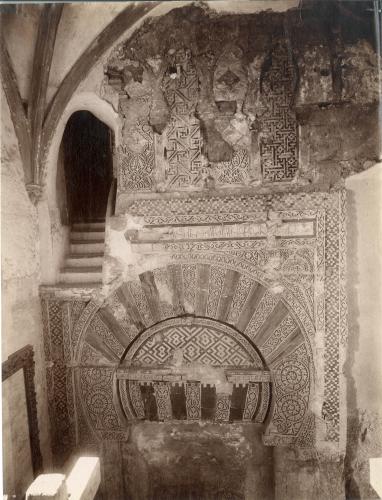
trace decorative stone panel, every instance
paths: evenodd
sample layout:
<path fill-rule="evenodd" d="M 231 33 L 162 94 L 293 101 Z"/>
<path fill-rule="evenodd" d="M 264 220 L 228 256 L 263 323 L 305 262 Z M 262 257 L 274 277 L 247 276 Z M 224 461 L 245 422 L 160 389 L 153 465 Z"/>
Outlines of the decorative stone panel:
<path fill-rule="evenodd" d="M 344 422 L 341 367 L 342 352 L 346 344 L 346 305 L 344 289 L 344 195 L 341 191 L 328 194 L 314 193 L 212 197 L 195 196 L 173 199 L 155 198 L 130 201 L 128 212 L 142 222 L 139 232 L 126 231 L 125 240 L 131 254 L 153 263 L 152 255 L 161 255 L 164 266 L 143 271 L 137 279 L 121 284 L 102 302 L 90 301 L 85 308 L 66 304 L 55 321 L 57 304 L 52 303 L 47 338 L 50 353 L 61 327 L 62 347 L 55 348 L 66 368 L 66 402 L 68 415 L 75 415 L 76 440 L 92 442 L 102 439 L 103 434 L 122 436 L 130 418 L 171 419 L 226 421 L 242 420 L 268 423 L 264 438 L 266 444 L 310 446 L 316 441 L 322 445 L 341 446 Z M 225 370 L 226 381 L 233 388 L 226 399 L 215 384 L 205 384 L 195 374 L 202 370 Z M 223 412 L 216 417 L 217 404 Z M 223 334 L 216 335 L 216 324 Z M 103 383 L 95 384 L 98 374 Z M 128 360 L 136 345 L 135 355 Z M 161 381 L 167 388 L 157 386 Z"/>
<path fill-rule="evenodd" d="M 261 119 L 260 151 L 263 180 L 277 182 L 290 180 L 294 178 L 298 168 L 298 143 L 296 115 L 293 108 L 294 96 L 293 82 L 296 81 L 295 70 L 291 56 L 291 52 L 288 48 L 286 39 L 276 42 L 269 57 L 269 64 L 264 72 L 262 80 L 262 104 L 263 108 Z"/>
<path fill-rule="evenodd" d="M 254 383 L 259 387 L 270 381 L 270 372 L 266 371 L 262 360 L 255 348 L 237 331 L 221 323 L 204 318 L 186 317 L 171 319 L 157 324 L 143 332 L 129 348 L 117 372 L 120 394 L 124 394 L 121 403 L 127 418 L 144 418 L 166 420 L 173 418 L 194 420 L 205 419 L 202 410 L 202 401 L 209 401 L 210 414 L 215 421 L 227 421 L 239 420 L 238 416 L 245 412 L 247 386 Z M 153 415 L 148 406 L 147 391 L 141 386 L 153 385 L 157 411 Z M 262 423 L 268 409 L 269 397 L 261 402 L 256 417 L 258 422 Z M 231 401 L 234 401 L 236 412 L 231 412 Z"/>
<path fill-rule="evenodd" d="M 315 416 L 319 426 L 316 439 L 323 442 L 343 443 L 340 429 L 345 424 L 340 412 L 342 391 L 341 362 L 339 356 L 346 341 L 346 304 L 344 288 L 345 196 L 342 191 L 328 193 L 309 193 L 233 196 L 226 197 L 197 195 L 190 197 L 165 200 L 154 198 L 147 200 L 132 200 L 126 208 L 130 214 L 144 220 L 144 226 L 135 239 L 126 235 L 134 251 L 149 255 L 156 253 L 167 255 L 170 266 L 174 264 L 191 266 L 190 262 L 209 266 L 209 291 L 206 311 L 209 316 L 219 319 L 219 303 L 222 299 L 227 268 L 238 270 L 241 275 L 234 288 L 227 317 L 237 328 L 249 334 L 273 369 L 283 357 L 291 355 L 299 346 L 299 337 L 305 338 L 306 354 L 305 362 L 316 364 L 316 369 L 308 375 L 316 380 L 314 392 L 321 395 L 322 414 Z M 301 407 L 310 411 L 311 388 Z M 277 295 L 286 309 L 277 304 Z M 271 336 L 267 325 L 273 325 Z M 255 282 L 261 285 L 255 290 Z M 279 442 L 287 442 L 280 436 Z M 159 230 L 166 227 L 165 234 Z"/>

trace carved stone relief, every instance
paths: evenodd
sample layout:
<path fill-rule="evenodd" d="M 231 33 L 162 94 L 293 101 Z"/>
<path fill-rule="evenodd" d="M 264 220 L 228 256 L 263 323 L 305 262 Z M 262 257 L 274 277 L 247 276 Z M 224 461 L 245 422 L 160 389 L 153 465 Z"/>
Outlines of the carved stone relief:
<path fill-rule="evenodd" d="M 227 421 L 240 420 L 245 410 L 247 386 L 251 383 L 260 387 L 270 380 L 270 372 L 265 370 L 264 364 L 256 350 L 241 334 L 221 323 L 205 318 L 185 316 L 180 318 L 167 320 L 156 325 L 143 332 L 129 348 L 117 371 L 120 393 L 126 392 L 127 396 L 120 400 L 127 418 L 144 418 L 166 420 L 173 418 L 181 419 L 204 420 L 211 418 L 216 421 Z M 262 423 L 268 410 L 269 398 L 260 399 L 259 409 L 255 417 L 257 422 Z M 157 413 L 147 407 L 148 401 L 147 384 L 153 387 Z M 208 400 L 209 413 L 205 412 L 205 400 Z M 142 403 L 145 409 L 142 413 Z"/>
<path fill-rule="evenodd" d="M 293 85 L 295 80 L 293 63 L 286 41 L 280 41 L 273 47 L 270 57 L 269 64 L 264 71 L 262 79 L 262 104 L 264 108 L 261 118 L 260 152 L 263 176 L 264 181 L 284 181 L 292 179 L 296 174 L 298 166 L 298 154 L 297 123 L 295 113 L 293 109 L 294 93 Z"/>
<path fill-rule="evenodd" d="M 220 54 L 214 74 L 214 95 L 216 101 L 236 101 L 240 110 L 244 101 L 247 89 L 247 75 L 243 63 L 243 50 L 238 46 L 230 44 L 223 48 L 221 55 Z"/>
<path fill-rule="evenodd" d="M 181 49 L 168 55 L 169 63 L 162 84 L 171 113 L 171 118 L 164 132 L 164 139 L 163 143 L 165 164 L 164 183 L 166 189 L 172 190 L 192 186 L 203 186 L 206 171 L 204 165 L 205 161 L 202 157 L 202 139 L 199 120 L 195 116 L 196 106 L 198 101 L 199 85 L 197 74 L 192 59 L 190 49 Z"/>
<path fill-rule="evenodd" d="M 264 439 L 267 444 L 291 444 L 309 446 L 315 441 L 339 443 L 342 415 L 339 387 L 341 383 L 339 353 L 346 341 L 346 306 L 344 288 L 344 196 L 341 191 L 328 194 L 280 194 L 271 196 L 155 198 L 130 201 L 129 213 L 140 218 L 142 226 L 138 233 L 125 233 L 132 251 L 148 257 L 154 253 L 164 255 L 169 263 L 163 267 L 145 271 L 135 280 L 120 285 L 102 304 L 91 301 L 86 307 L 48 301 L 49 324 L 47 337 L 49 346 L 58 342 L 56 367 L 74 362 L 75 371 L 65 372 L 68 414 L 76 414 L 76 433 L 82 441 L 97 442 L 106 433 L 121 434 L 126 427 L 127 418 L 169 419 L 176 418 L 225 421 L 240 418 L 263 422 L 272 399 L 269 422 Z M 234 386 L 230 398 L 221 397 L 223 393 L 204 386 L 202 381 L 185 373 L 185 379 L 176 379 L 176 364 L 189 366 L 203 364 L 203 359 L 214 370 L 226 362 L 228 382 Z M 209 331 L 208 320 L 233 329 L 241 340 L 256 345 L 272 375 L 271 379 L 263 379 L 264 368 L 252 358 L 249 373 L 241 373 L 239 368 L 246 366 L 246 346 L 243 351 L 234 339 L 224 343 Z M 120 365 L 130 345 L 140 345 L 132 366 Z M 188 318 L 200 318 L 205 322 L 200 334 L 184 327 Z M 321 415 L 312 404 L 312 393 L 323 395 Z M 120 371 L 116 382 L 111 374 L 119 365 Z M 156 382 L 167 383 L 167 388 L 154 386 Z M 103 383 L 92 384 L 99 374 Z M 169 329 L 160 333 L 160 325 L 167 325 Z M 157 335 L 149 335 L 158 327 Z M 59 333 L 69 328 L 70 333 Z"/>
<path fill-rule="evenodd" d="M 51 427 L 52 450 L 57 465 L 61 465 L 69 456 L 75 444 L 74 431 L 74 407 L 71 372 L 68 368 L 72 358 L 72 351 L 70 333 L 71 327 L 69 313 L 71 304 L 53 299 L 42 299 L 43 324 L 44 328 L 44 347 L 46 364 L 47 386 L 49 406 L 49 414 Z M 76 311 L 78 315 L 82 309 Z"/>
<path fill-rule="evenodd" d="M 147 118 L 149 111 L 150 96 L 144 96 L 134 100 L 132 99 L 120 99 L 119 105 L 120 109 L 120 114 L 123 118 L 122 141 L 118 149 L 118 158 L 119 162 L 118 175 L 118 184 L 121 189 L 129 191 L 149 191 L 152 187 L 152 176 L 154 168 L 154 137 L 152 129 L 148 122 Z"/>
<path fill-rule="evenodd" d="M 158 44 L 155 48 L 144 31 L 136 33 L 132 40 L 123 43 L 112 52 L 108 60 L 106 85 L 118 91 L 119 111 L 123 124 L 120 141 L 118 167 L 120 182 L 118 188 L 120 192 L 173 191 L 188 189 L 209 189 L 218 187 L 241 186 L 260 181 L 260 145 L 263 180 L 268 182 L 291 180 L 297 169 L 297 143 L 295 122 L 293 118 L 293 83 L 294 73 L 282 42 L 272 50 L 272 65 L 260 67 L 263 60 L 258 57 L 251 67 L 248 61 L 247 29 L 239 24 L 229 27 L 217 22 L 209 25 L 203 22 L 199 25 L 186 25 L 193 37 L 177 26 L 178 35 L 171 36 L 167 33 L 158 33 Z M 278 142 L 273 151 L 266 145 L 277 138 Z M 261 116 L 261 135 L 255 132 Z M 261 95 L 251 98 L 247 94 L 260 91 Z"/>
<path fill-rule="evenodd" d="M 378 119 L 373 117 L 373 130 L 370 135 L 370 115 L 365 105 L 373 107 L 378 99 L 378 59 L 368 37 L 347 41 L 348 34 L 340 32 L 333 19 L 323 19 L 318 5 L 308 7 L 314 13 L 301 20 L 297 11 L 289 13 L 288 19 L 274 14 L 216 16 L 208 8 L 192 6 L 175 10 L 162 18 L 152 19 L 110 53 L 105 68 L 104 97 L 117 106 L 123 123 L 117 164 L 118 176 L 118 194 L 188 190 L 208 190 L 276 183 L 313 184 L 326 188 L 352 173 L 368 168 L 376 157 Z M 323 126 L 311 133 L 309 121 L 316 112 L 322 112 L 326 119 L 333 115 L 345 131 L 332 139 L 332 120 L 324 119 Z M 327 158 L 317 160 L 304 152 L 316 139 L 319 143 L 318 152 Z M 358 121 L 359 114 L 365 118 L 356 130 L 342 120 L 342 113 L 351 117 L 351 122 Z M 356 153 L 348 146 L 360 133 L 364 136 Z M 301 126 L 301 114 L 308 114 L 308 123 L 297 129 L 296 111 Z M 127 99 L 132 111 L 125 113 L 119 104 Z M 321 142 L 330 143 L 330 148 L 321 148 Z M 333 153 L 340 163 L 332 165 Z M 135 141 L 141 151 L 130 147 Z"/>
<path fill-rule="evenodd" d="M 187 200 L 187 204 L 180 199 L 164 201 L 160 200 L 132 201 L 129 207 L 130 213 L 144 217 L 146 228 L 140 234 L 140 241 L 131 241 L 132 245 L 144 252 L 168 252 L 174 262 L 201 261 L 211 265 L 210 279 L 210 292 L 206 310 L 208 315 L 216 317 L 220 295 L 224 284 L 224 273 L 220 276 L 220 266 L 233 266 L 253 279 L 270 283 L 282 291 L 285 301 L 295 308 L 306 335 L 320 345 L 325 342 L 328 348 L 325 352 L 325 400 L 322 407 L 326 430 L 326 440 L 337 442 L 339 438 L 340 414 L 338 353 L 346 333 L 346 305 L 344 289 L 344 261 L 339 248 L 344 248 L 345 235 L 344 210 L 345 195 L 340 192 L 328 195 L 320 193 L 273 195 L 270 205 L 262 196 L 245 196 L 245 204 L 241 205 L 237 197 L 196 197 Z M 263 343 L 260 347 L 268 355 L 270 348 L 277 350 L 280 342 L 288 338 L 292 342 L 296 328 L 292 317 L 284 315 L 272 336 L 262 339 Z M 233 297 L 233 304 L 242 304 L 250 289 L 250 283 L 243 276 Z M 155 238 L 149 227 L 159 224 L 168 227 L 174 226 L 173 232 L 167 230 L 168 237 Z M 239 314 L 231 309 L 228 314 L 229 320 L 237 320 Z M 280 211 L 279 218 L 266 214 L 268 209 Z M 258 304 L 266 316 L 266 297 Z M 334 263 L 334 273 L 328 268 L 327 259 L 331 254 L 330 261 Z M 341 309 L 337 310 L 335 297 L 340 297 Z M 296 226 L 288 222 L 288 218 L 299 221 Z M 210 223 L 198 229 L 197 222 Z M 186 226 L 179 231 L 175 227 L 178 223 Z M 259 222 L 246 225 L 242 223 L 249 220 Z M 145 237 L 146 229 L 151 235 L 148 242 Z M 234 221 L 240 222 L 240 226 L 235 226 Z M 228 225 L 220 226 L 224 221 Z M 261 228 L 264 223 L 264 234 Z"/>

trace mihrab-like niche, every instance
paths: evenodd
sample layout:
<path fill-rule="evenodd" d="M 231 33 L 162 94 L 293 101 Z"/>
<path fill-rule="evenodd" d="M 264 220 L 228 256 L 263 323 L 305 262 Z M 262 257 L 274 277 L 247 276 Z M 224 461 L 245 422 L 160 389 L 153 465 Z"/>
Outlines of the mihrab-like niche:
<path fill-rule="evenodd" d="M 117 371 L 119 393 L 122 406 L 128 419 L 167 420 L 187 420 L 191 421 L 206 420 L 221 422 L 248 421 L 263 423 L 268 411 L 270 400 L 270 373 L 254 345 L 235 329 L 217 321 L 205 318 L 187 317 L 166 320 L 149 328 L 138 337 L 128 349 Z"/>

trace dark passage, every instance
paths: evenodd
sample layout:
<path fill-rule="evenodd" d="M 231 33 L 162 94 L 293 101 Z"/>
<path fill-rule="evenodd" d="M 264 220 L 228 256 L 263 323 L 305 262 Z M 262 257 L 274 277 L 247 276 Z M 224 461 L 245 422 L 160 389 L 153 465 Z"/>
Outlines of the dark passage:
<path fill-rule="evenodd" d="M 105 218 L 108 196 L 112 180 L 112 131 L 103 123 L 88 111 L 78 111 L 71 116 L 66 126 L 63 138 L 64 160 L 68 207 L 70 222 L 87 222 Z"/>

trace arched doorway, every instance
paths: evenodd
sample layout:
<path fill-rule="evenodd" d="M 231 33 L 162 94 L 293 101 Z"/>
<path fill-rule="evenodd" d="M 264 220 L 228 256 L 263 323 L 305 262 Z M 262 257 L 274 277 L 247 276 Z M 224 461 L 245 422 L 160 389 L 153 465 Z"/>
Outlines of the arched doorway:
<path fill-rule="evenodd" d="M 63 139 L 64 167 L 65 173 L 68 209 L 70 222 L 90 222 L 104 219 L 106 213 L 108 196 L 113 176 L 112 146 L 113 142 L 113 135 L 109 127 L 99 120 L 91 113 L 87 111 L 76 111 L 69 119 L 64 132 Z"/>

